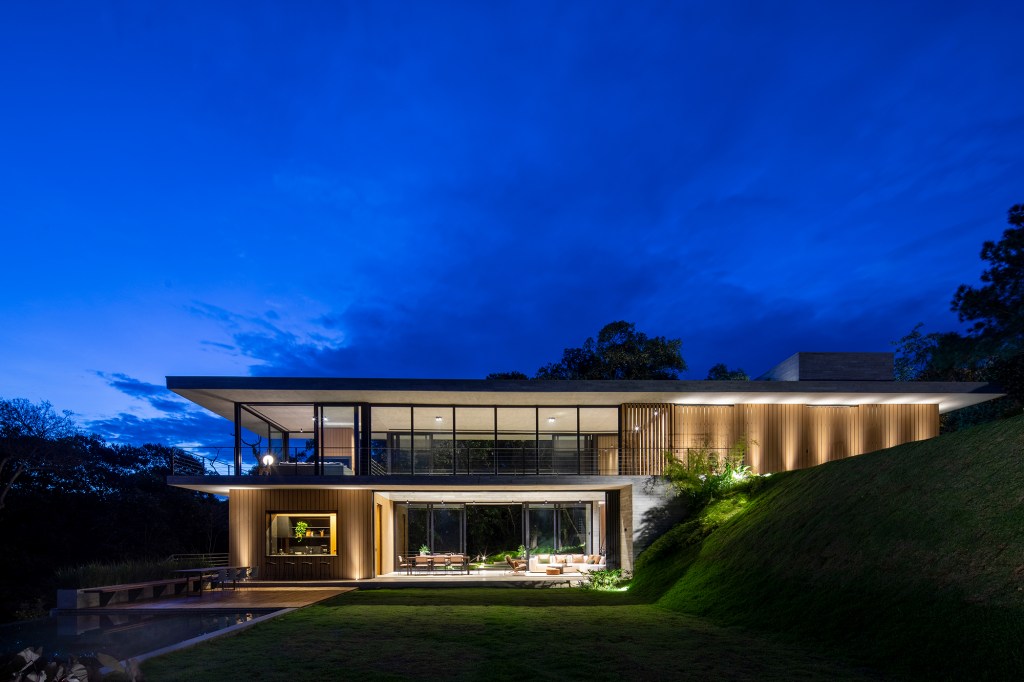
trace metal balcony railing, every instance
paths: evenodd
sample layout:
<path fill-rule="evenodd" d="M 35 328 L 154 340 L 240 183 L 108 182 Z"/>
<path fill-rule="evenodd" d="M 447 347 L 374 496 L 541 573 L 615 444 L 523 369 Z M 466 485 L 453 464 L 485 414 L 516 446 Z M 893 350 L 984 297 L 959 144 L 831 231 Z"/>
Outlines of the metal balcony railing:
<path fill-rule="evenodd" d="M 527 446 L 521 447 L 477 448 L 465 447 L 437 447 L 423 451 L 372 446 L 368 454 L 363 453 L 364 470 L 360 470 L 359 453 L 350 448 L 326 448 L 319 468 L 312 451 L 295 449 L 283 452 L 279 449 L 243 449 L 241 469 L 235 471 L 233 447 L 190 448 L 176 455 L 172 461 L 172 475 L 185 476 L 263 475 L 270 476 L 340 476 L 363 475 L 379 476 L 540 475 L 623 475 L 632 476 L 655 475 L 662 472 L 666 456 L 692 462 L 697 458 L 712 459 L 723 464 L 729 452 L 728 448 L 623 448 L 621 452 L 614 448 L 565 450 Z M 268 467 L 261 462 L 268 453 L 273 459 Z"/>

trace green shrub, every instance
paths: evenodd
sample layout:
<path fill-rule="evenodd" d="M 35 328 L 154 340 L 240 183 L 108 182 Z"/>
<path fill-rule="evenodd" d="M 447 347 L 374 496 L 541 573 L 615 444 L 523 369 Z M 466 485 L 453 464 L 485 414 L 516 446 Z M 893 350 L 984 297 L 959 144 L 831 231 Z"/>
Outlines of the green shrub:
<path fill-rule="evenodd" d="M 123 584 L 174 576 L 174 572 L 179 566 L 174 562 L 167 559 L 157 560 L 136 560 L 111 563 L 92 563 L 80 566 L 58 569 L 55 574 L 58 588 L 65 589 L 78 589 L 101 586 Z"/>
<path fill-rule="evenodd" d="M 506 561 L 506 558 L 520 559 L 524 559 L 526 554 L 526 550 L 525 546 L 521 544 L 516 550 L 505 550 L 491 554 L 486 557 L 486 562 L 497 563 L 501 563 Z"/>
<path fill-rule="evenodd" d="M 661 477 L 671 485 L 678 494 L 690 497 L 699 507 L 738 488 L 748 485 L 750 480 L 756 477 L 749 466 L 743 464 L 748 446 L 746 439 L 740 438 L 725 454 L 721 454 L 706 441 L 694 448 L 688 448 L 683 458 L 677 458 L 670 452 L 663 453 L 665 460 Z"/>
<path fill-rule="evenodd" d="M 629 572 L 622 569 L 600 569 L 586 573 L 580 587 L 587 590 L 611 591 L 620 589 L 628 583 L 632 576 Z"/>

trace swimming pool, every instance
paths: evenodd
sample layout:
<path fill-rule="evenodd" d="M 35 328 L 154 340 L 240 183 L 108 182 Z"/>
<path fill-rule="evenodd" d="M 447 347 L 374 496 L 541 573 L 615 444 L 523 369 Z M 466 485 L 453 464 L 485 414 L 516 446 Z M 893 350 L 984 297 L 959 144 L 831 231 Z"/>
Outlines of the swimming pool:
<path fill-rule="evenodd" d="M 186 613 L 140 613 L 118 612 L 102 614 L 60 615 L 37 620 L 8 624 L 0 626 L 0 652 L 15 653 L 29 647 L 43 647 L 43 655 L 49 658 L 54 656 L 108 654 L 120 660 L 134 657 L 203 635 L 248 622 L 282 609 L 248 609 L 227 611 L 196 610 Z"/>

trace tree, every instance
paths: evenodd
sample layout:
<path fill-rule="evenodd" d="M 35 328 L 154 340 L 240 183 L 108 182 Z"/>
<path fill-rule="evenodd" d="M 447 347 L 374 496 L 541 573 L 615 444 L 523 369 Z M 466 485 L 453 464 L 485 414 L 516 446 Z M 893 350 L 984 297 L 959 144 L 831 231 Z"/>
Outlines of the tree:
<path fill-rule="evenodd" d="M 749 381 L 749 376 L 743 369 L 739 368 L 733 370 L 729 370 L 725 363 L 718 363 L 710 368 L 706 377 L 707 380 L 744 381 Z"/>
<path fill-rule="evenodd" d="M 897 381 L 982 381 L 995 383 L 1008 393 L 1007 398 L 960 410 L 951 415 L 943 415 L 943 430 L 987 420 L 1018 412 L 1024 400 L 1024 204 L 1016 204 L 1008 210 L 1008 222 L 1011 226 L 998 242 L 984 241 L 980 256 L 988 264 L 981 276 L 982 286 L 960 285 L 949 304 L 962 322 L 971 323 L 966 334 L 951 332 L 923 334 L 920 323 L 896 344 L 895 377 Z"/>
<path fill-rule="evenodd" d="M 972 323 L 969 333 L 973 336 L 995 343 L 997 349 L 1007 349 L 1012 353 L 1019 354 L 1024 343 L 1024 204 L 1016 204 L 1008 210 L 1008 223 L 1012 226 L 1003 232 L 1002 238 L 998 242 L 984 241 L 980 257 L 990 265 L 979 278 L 986 284 L 977 288 L 965 285 L 958 287 L 951 303 L 951 309 L 958 314 L 960 321 Z"/>
<path fill-rule="evenodd" d="M 984 242 L 980 257 L 989 264 L 980 277 L 984 285 L 977 287 L 962 285 L 958 288 L 951 302 L 951 309 L 957 313 L 960 321 L 972 323 L 967 335 L 974 343 L 973 358 L 983 358 L 986 371 L 986 378 L 1000 385 L 1018 405 L 1024 402 L 1024 204 L 1016 204 L 1008 210 L 1008 223 L 1012 226 L 1004 231 L 1000 240 Z"/>
<path fill-rule="evenodd" d="M 503 372 L 491 373 L 486 376 L 486 380 L 528 380 L 528 376 L 524 373 L 517 371 L 510 371 L 508 372 Z"/>
<path fill-rule="evenodd" d="M 895 343 L 894 380 L 899 381 L 963 381 L 967 382 L 988 381 L 988 358 L 977 352 L 977 345 L 972 339 L 953 332 L 922 334 L 923 323 L 918 323 L 909 334 Z"/>
<path fill-rule="evenodd" d="M 10 400 L 0 398 L 0 510 L 4 509 L 7 496 L 15 482 L 30 468 L 51 465 L 59 458 L 68 442 L 79 434 L 70 411 L 57 412 L 47 400 L 35 405 L 22 397 Z"/>
<path fill-rule="evenodd" d="M 687 367 L 681 355 L 681 340 L 661 336 L 651 337 L 636 331 L 634 322 L 616 321 L 606 325 L 599 331 L 596 341 L 589 337 L 580 348 L 565 348 L 561 361 L 542 366 L 536 373 L 536 379 L 582 379 L 615 380 L 674 379 Z"/>

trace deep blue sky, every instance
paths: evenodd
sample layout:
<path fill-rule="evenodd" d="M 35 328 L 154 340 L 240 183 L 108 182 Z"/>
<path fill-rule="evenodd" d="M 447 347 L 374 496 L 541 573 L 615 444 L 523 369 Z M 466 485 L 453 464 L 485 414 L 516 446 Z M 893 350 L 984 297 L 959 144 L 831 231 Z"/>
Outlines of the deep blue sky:
<path fill-rule="evenodd" d="M 958 328 L 948 303 L 958 283 L 977 283 L 981 241 L 999 238 L 1009 205 L 1024 201 L 1024 57 L 1020 47 L 1024 2 L 605 3 L 25 2 L 0 4 L 0 205 L 5 293 L 0 304 L 0 396 L 49 400 L 104 436 L 133 440 L 225 442 L 226 425 L 195 413 L 161 387 L 166 374 L 482 377 L 491 371 L 534 371 L 613 320 L 627 319 L 649 334 L 682 338 L 689 378 L 700 379 L 716 361 L 757 374 L 796 351 L 885 351 L 920 320 L 929 332 Z"/>

